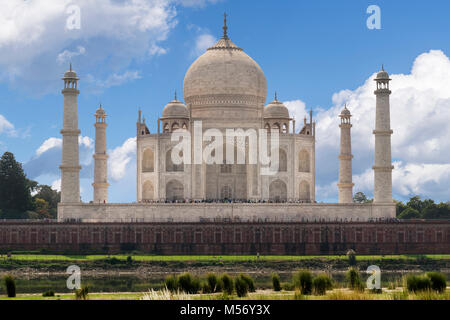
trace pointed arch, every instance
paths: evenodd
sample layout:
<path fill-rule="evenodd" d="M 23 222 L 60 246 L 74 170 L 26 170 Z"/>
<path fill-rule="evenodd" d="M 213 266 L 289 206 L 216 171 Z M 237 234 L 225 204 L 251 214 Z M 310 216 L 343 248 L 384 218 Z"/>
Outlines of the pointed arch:
<path fill-rule="evenodd" d="M 177 165 L 173 163 L 172 158 L 172 149 L 171 149 L 166 152 L 166 158 L 165 156 L 166 162 L 165 160 L 166 168 L 166 172 L 183 172 L 184 170 L 184 165 L 182 164 Z M 183 156 L 182 151 L 180 154 L 181 158 Z"/>
<path fill-rule="evenodd" d="M 146 148 L 144 151 L 142 161 L 142 172 L 154 172 L 154 153 L 152 149 L 150 148 Z"/>
<path fill-rule="evenodd" d="M 299 159 L 299 172 L 309 172 L 311 171 L 310 164 L 310 155 L 308 151 L 304 149 L 299 152 L 298 161 Z"/>
<path fill-rule="evenodd" d="M 227 185 L 228 186 L 223 186 L 221 190 L 221 199 L 225 200 L 229 200 L 233 199 L 233 192 L 231 187 Z"/>
<path fill-rule="evenodd" d="M 282 172 L 287 172 L 287 154 L 285 150 L 280 148 L 279 151 L 279 171 Z"/>
<path fill-rule="evenodd" d="M 287 201 L 287 187 L 285 182 L 281 180 L 275 180 L 270 184 L 269 189 L 269 197 L 270 201 L 275 202 L 283 202 Z"/>
<path fill-rule="evenodd" d="M 142 199 L 145 201 L 154 200 L 154 187 L 152 182 L 148 180 L 144 183 L 143 188 L 142 195 Z"/>
<path fill-rule="evenodd" d="M 170 131 L 170 127 L 168 123 L 166 123 L 164 124 L 163 133 L 169 133 Z"/>
<path fill-rule="evenodd" d="M 299 200 L 304 201 L 310 201 L 310 184 L 306 181 L 301 181 L 301 182 L 299 186 Z"/>
<path fill-rule="evenodd" d="M 176 180 L 172 180 L 166 184 L 166 199 L 170 201 L 179 201 L 184 200 L 184 187 L 182 183 L 180 181 Z"/>

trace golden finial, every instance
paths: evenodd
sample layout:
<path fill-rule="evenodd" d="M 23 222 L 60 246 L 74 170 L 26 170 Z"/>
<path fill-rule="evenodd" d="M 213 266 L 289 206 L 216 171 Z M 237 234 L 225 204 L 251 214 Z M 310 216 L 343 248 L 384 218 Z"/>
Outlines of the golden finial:
<path fill-rule="evenodd" d="M 223 31 L 224 29 L 223 39 L 224 39 L 228 40 L 229 38 L 228 39 L 227 29 L 228 31 L 227 22 L 227 15 L 228 14 L 224 13 L 224 24 Z"/>

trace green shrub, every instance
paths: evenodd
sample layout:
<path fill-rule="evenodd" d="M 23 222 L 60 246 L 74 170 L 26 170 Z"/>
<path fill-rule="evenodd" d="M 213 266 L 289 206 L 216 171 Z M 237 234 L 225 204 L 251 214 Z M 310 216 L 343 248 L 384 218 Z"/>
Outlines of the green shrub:
<path fill-rule="evenodd" d="M 44 297 L 53 297 L 55 296 L 55 292 L 53 290 L 49 290 L 45 292 L 41 295 Z"/>
<path fill-rule="evenodd" d="M 237 292 L 238 297 L 243 297 L 247 296 L 249 290 L 248 283 L 244 278 L 243 275 L 238 275 L 240 276 L 237 276 L 234 282 L 235 284 L 236 294 Z"/>
<path fill-rule="evenodd" d="M 128 265 L 131 265 L 133 262 L 133 260 L 131 256 L 128 256 L 126 261 Z"/>
<path fill-rule="evenodd" d="M 178 288 L 177 280 L 175 276 L 167 276 L 164 283 L 166 288 L 171 292 L 176 292 Z"/>
<path fill-rule="evenodd" d="M 3 279 L 7 294 L 8 297 L 11 298 L 16 297 L 16 285 L 14 277 L 11 275 L 5 275 Z"/>
<path fill-rule="evenodd" d="M 234 286 L 233 279 L 227 274 L 223 274 L 221 278 L 221 280 L 223 287 L 223 292 L 226 294 L 230 295 L 232 294 L 234 290 Z"/>
<path fill-rule="evenodd" d="M 201 286 L 200 279 L 196 277 L 192 277 L 190 273 L 184 273 L 178 277 L 177 282 L 178 286 L 177 287 L 183 291 L 190 294 L 195 294 L 199 292 Z"/>
<path fill-rule="evenodd" d="M 349 249 L 351 250 L 348 250 L 346 254 L 348 259 L 349 265 L 351 266 L 355 266 L 356 264 L 356 253 L 353 249 Z"/>
<path fill-rule="evenodd" d="M 443 293 L 446 289 L 447 284 L 446 282 L 446 278 L 444 274 L 436 272 L 430 272 L 426 274 L 429 279 L 430 279 L 431 283 L 431 289 L 440 293 Z"/>
<path fill-rule="evenodd" d="M 223 286 L 221 280 L 213 273 L 209 273 L 211 274 L 208 274 L 206 279 L 209 291 L 208 293 L 215 293 L 220 292 L 223 290 Z"/>
<path fill-rule="evenodd" d="M 274 291 L 281 291 L 281 286 L 280 279 L 278 274 L 274 273 L 272 276 L 272 282 Z"/>
<path fill-rule="evenodd" d="M 332 289 L 332 283 L 331 279 L 328 275 L 324 274 L 322 275 L 318 275 L 318 276 L 314 278 L 313 282 L 314 292 L 317 295 L 325 295 L 326 291 Z"/>
<path fill-rule="evenodd" d="M 346 275 L 349 288 L 355 290 L 360 291 L 364 291 L 364 286 L 361 279 L 359 271 L 356 268 L 350 267 Z"/>
<path fill-rule="evenodd" d="M 307 270 L 301 270 L 295 275 L 294 276 L 294 284 L 295 288 L 299 290 L 302 295 L 308 295 L 312 293 L 313 277 L 311 273 Z"/>
<path fill-rule="evenodd" d="M 88 300 L 89 288 L 88 286 L 85 286 L 80 289 L 75 290 L 75 299 L 78 300 Z"/>
<path fill-rule="evenodd" d="M 406 278 L 406 285 L 409 292 L 413 292 L 426 291 L 431 290 L 432 283 L 430 279 L 430 278 L 425 275 L 408 275 Z"/>
<path fill-rule="evenodd" d="M 254 292 L 256 291 L 254 281 L 249 275 L 241 274 L 241 278 L 247 283 L 249 292 Z"/>
<path fill-rule="evenodd" d="M 293 283 L 287 282 L 285 283 L 283 283 L 282 286 L 283 290 L 288 291 L 294 291 L 295 289 L 295 285 Z"/>

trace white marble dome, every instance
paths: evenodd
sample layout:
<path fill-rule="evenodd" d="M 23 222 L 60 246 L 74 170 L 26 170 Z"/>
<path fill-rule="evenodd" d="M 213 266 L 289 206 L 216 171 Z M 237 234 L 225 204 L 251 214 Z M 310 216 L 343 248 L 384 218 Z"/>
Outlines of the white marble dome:
<path fill-rule="evenodd" d="M 278 118 L 276 119 L 290 118 L 289 112 L 286 106 L 281 102 L 275 99 L 275 100 L 270 103 L 264 110 L 264 118 Z"/>
<path fill-rule="evenodd" d="M 162 114 L 163 118 L 189 118 L 189 114 L 188 110 L 185 105 L 181 102 L 175 99 L 174 100 L 170 102 L 164 107 L 163 112 Z"/>
<path fill-rule="evenodd" d="M 232 41 L 225 36 L 209 49 L 191 65 L 185 76 L 184 83 L 184 97 L 186 104 L 190 104 L 195 107 L 201 105 L 223 106 L 242 105 L 246 106 L 250 105 L 256 107 L 265 103 L 267 92 L 267 84 L 265 75 L 259 65 L 240 48 L 235 45 Z"/>

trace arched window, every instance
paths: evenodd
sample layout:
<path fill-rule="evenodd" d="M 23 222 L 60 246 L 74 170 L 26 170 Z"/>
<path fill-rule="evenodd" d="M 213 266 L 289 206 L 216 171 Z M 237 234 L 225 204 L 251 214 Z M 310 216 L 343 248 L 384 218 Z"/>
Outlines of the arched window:
<path fill-rule="evenodd" d="M 304 150 L 303 150 L 299 152 L 299 172 L 310 172 L 310 156 L 308 151 Z"/>
<path fill-rule="evenodd" d="M 172 149 L 166 152 L 166 172 L 183 172 L 184 170 L 184 165 L 182 164 L 177 165 L 173 163 L 172 158 Z M 180 155 L 181 159 L 183 157 L 183 153 L 181 152 L 180 151 Z"/>
<path fill-rule="evenodd" d="M 287 201 L 287 187 L 285 183 L 283 181 L 279 180 L 275 180 L 270 184 L 269 189 L 269 197 L 270 201 L 275 202 L 283 202 Z"/>
<path fill-rule="evenodd" d="M 280 125 L 277 123 L 276 123 L 272 125 L 271 130 L 272 131 L 278 131 L 279 133 L 280 129 Z"/>
<path fill-rule="evenodd" d="M 233 199 L 232 188 L 229 186 L 223 186 L 221 190 L 221 199 L 225 200 L 229 200 Z"/>
<path fill-rule="evenodd" d="M 286 151 L 280 148 L 279 151 L 279 171 L 282 172 L 287 172 L 287 156 Z"/>
<path fill-rule="evenodd" d="M 184 200 L 184 188 L 182 183 L 176 180 L 171 180 L 166 186 L 166 200 L 173 201 L 179 201 Z"/>
<path fill-rule="evenodd" d="M 152 149 L 145 149 L 143 154 L 142 163 L 142 171 L 145 172 L 154 172 L 154 153 Z"/>
<path fill-rule="evenodd" d="M 187 124 L 185 123 L 183 123 L 182 128 L 185 130 L 187 130 Z"/>
<path fill-rule="evenodd" d="M 154 200 L 154 187 L 151 181 L 146 181 L 143 186 L 142 197 L 144 201 L 153 200 Z"/>
<path fill-rule="evenodd" d="M 267 123 L 266 123 L 264 128 L 269 131 L 270 131 L 270 125 Z"/>
<path fill-rule="evenodd" d="M 163 132 L 165 133 L 169 133 L 170 132 L 170 128 L 168 123 L 165 123 L 164 126 Z"/>
<path fill-rule="evenodd" d="M 284 123 L 282 129 L 282 133 L 288 133 L 288 128 L 286 124 L 287 123 Z"/>
<path fill-rule="evenodd" d="M 303 181 L 300 183 L 299 190 L 299 200 L 309 202 L 310 200 L 310 186 L 308 182 L 307 181 Z"/>
<path fill-rule="evenodd" d="M 172 124 L 172 132 L 180 128 L 179 124 L 176 122 Z"/>

